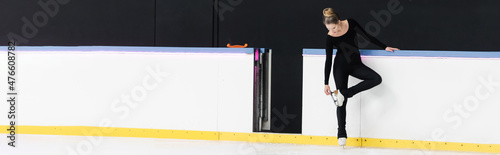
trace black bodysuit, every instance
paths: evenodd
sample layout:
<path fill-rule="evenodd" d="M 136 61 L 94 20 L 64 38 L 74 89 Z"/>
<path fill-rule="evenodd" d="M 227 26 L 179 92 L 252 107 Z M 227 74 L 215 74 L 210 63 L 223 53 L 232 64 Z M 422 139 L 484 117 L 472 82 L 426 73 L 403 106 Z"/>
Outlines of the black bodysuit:
<path fill-rule="evenodd" d="M 380 75 L 362 63 L 361 60 L 358 44 L 357 35 L 358 34 L 383 49 L 385 49 L 387 46 L 371 35 L 366 32 L 354 19 L 347 19 L 349 27 L 347 31 L 344 35 L 337 37 L 333 37 L 327 34 L 326 41 L 326 57 L 324 75 L 324 82 L 327 86 L 329 82 L 329 77 L 332 65 L 332 57 L 334 45 L 337 49 L 334 64 L 333 73 L 335 84 L 345 98 L 343 106 L 337 108 L 337 116 L 339 129 L 338 130 L 338 138 L 347 137 L 347 134 L 345 130 L 346 118 L 346 106 L 348 98 L 362 91 L 372 88 L 381 83 L 382 80 Z M 363 80 L 363 81 L 354 86 L 347 88 L 349 75 L 357 78 Z"/>

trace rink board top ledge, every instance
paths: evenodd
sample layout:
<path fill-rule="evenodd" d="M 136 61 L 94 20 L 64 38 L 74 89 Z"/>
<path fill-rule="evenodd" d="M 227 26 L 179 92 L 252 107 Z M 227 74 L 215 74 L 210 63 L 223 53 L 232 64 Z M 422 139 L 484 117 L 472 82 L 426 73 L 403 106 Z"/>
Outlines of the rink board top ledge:
<path fill-rule="evenodd" d="M 500 51 L 442 51 L 420 50 L 401 50 L 393 52 L 382 50 L 373 50 L 367 49 L 365 50 L 360 50 L 361 56 L 384 56 L 407 57 L 444 57 L 467 58 L 500 58 Z M 325 49 L 303 49 L 303 56 L 312 55 L 320 56 L 321 55 L 325 55 Z M 332 53 L 335 54 L 337 50 L 335 48 Z"/>
<path fill-rule="evenodd" d="M 255 50 L 260 49 L 260 53 L 264 51 L 264 48 L 234 48 L 218 47 L 214 48 L 206 47 L 149 47 L 143 46 L 145 47 L 137 46 L 16 46 L 16 52 L 73 52 L 71 51 L 80 52 L 96 52 L 100 51 L 113 52 L 149 52 L 172 53 L 230 53 L 253 54 Z M 8 46 L 0 46 L 0 51 L 7 51 Z"/>

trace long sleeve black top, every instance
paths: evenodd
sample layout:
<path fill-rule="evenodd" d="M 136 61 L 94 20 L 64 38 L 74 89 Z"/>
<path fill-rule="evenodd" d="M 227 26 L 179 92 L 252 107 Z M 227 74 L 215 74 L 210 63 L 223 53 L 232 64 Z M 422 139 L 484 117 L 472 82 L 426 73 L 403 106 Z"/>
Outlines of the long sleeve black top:
<path fill-rule="evenodd" d="M 337 48 L 336 57 L 336 61 L 348 62 L 345 65 L 361 63 L 360 53 L 358 45 L 357 34 L 361 35 L 364 38 L 378 46 L 382 49 L 385 49 L 387 46 L 373 36 L 368 33 L 362 28 L 360 24 L 353 19 L 347 19 L 349 26 L 347 31 L 344 35 L 337 37 L 333 37 L 327 34 L 326 41 L 326 57 L 324 75 L 325 76 L 324 81 L 325 85 L 328 85 L 329 81 L 329 76 L 331 71 L 333 50 L 334 46 Z"/>

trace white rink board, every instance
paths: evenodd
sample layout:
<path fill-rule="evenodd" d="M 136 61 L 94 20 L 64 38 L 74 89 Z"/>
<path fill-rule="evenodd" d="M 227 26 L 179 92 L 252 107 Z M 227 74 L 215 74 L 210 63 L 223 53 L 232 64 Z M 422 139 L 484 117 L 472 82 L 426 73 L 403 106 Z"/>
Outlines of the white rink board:
<path fill-rule="evenodd" d="M 498 70 L 500 59 L 468 59 L 460 58 L 436 59 L 400 58 L 366 57 L 364 62 L 382 75 L 383 79 L 382 85 L 366 92 L 361 95 L 363 101 L 361 110 L 362 130 L 362 137 L 437 141 L 494 144 L 500 144 L 499 124 L 494 121 L 500 117 L 498 110 L 500 106 L 500 70 Z M 480 79 L 489 80 L 489 78 L 497 84 L 483 84 Z M 492 87 L 491 91 L 486 87 Z"/>
<path fill-rule="evenodd" d="M 23 51 L 23 47 L 18 47 L 18 84 L 19 96 L 17 125 L 56 126 L 101 126 L 101 122 L 111 122 L 113 127 L 215 131 L 252 132 L 253 82 L 253 58 L 252 49 L 247 49 L 251 53 L 231 53 L 225 48 L 223 53 L 189 53 L 190 50 L 199 51 L 204 49 L 197 48 L 188 48 L 184 49 L 187 53 L 168 53 L 169 48 L 161 48 L 153 52 L 109 51 L 96 49 L 95 51 L 79 51 L 82 47 L 74 47 L 67 51 L 55 51 L 51 52 L 49 48 L 57 49 L 59 47 L 39 47 L 43 51 Z M 7 125 L 8 121 L 6 117 L 0 117 L 0 125 Z M 1 77 L 7 78 L 5 67 L 0 67 Z M 6 54 L 1 54 L 0 63 L 6 64 Z M 2 104 L 2 109 L 8 108 L 6 104 Z M 6 89 L 2 89 L 0 93 L 5 94 Z M 2 82 L 2 88 L 6 88 L 6 84 Z M 135 47 L 138 51 L 142 49 Z"/>
<path fill-rule="evenodd" d="M 496 121 L 500 116 L 498 112 L 500 108 L 500 58 L 467 58 L 445 57 L 417 57 L 395 56 L 362 56 L 363 63 L 373 69 L 381 75 L 383 79 L 381 85 L 356 95 L 356 102 L 348 102 L 347 117 L 347 132 L 350 137 L 416 140 L 496 144 L 500 144 L 500 134 L 496 134 L 500 129 L 500 124 Z M 323 93 L 323 87 L 325 55 L 310 55 L 304 54 L 303 69 L 303 135 L 313 135 L 336 136 L 337 129 L 336 112 L 330 97 Z M 330 87 L 334 88 L 333 77 L 330 77 Z M 350 80 L 356 79 L 350 76 Z M 353 80 L 348 83 L 352 85 Z"/>

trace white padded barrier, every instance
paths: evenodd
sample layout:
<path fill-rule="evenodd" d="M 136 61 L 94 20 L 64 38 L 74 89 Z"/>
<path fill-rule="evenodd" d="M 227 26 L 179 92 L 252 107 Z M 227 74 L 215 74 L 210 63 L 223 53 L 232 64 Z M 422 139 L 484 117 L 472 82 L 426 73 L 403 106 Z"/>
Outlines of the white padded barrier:
<path fill-rule="evenodd" d="M 33 47 L 17 46 L 16 50 L 18 62 L 17 74 L 18 104 L 17 125 L 56 126 L 99 126 L 104 122 L 111 122 L 112 127 L 212 131 L 252 132 L 253 76 L 253 48 L 238 49 L 218 48 L 178 48 L 156 47 L 105 47 L 101 46 L 87 47 Z M 6 81 L 7 75 L 7 47 L 1 47 L 0 64 L 4 65 L 0 70 L 0 77 Z M 0 94 L 6 94 L 6 82 L 1 82 Z M 8 125 L 7 117 L 0 117 L 0 125 Z M 1 105 L 2 109 L 8 109 L 7 103 Z M 6 114 L 6 110 L 1 111 Z"/>
<path fill-rule="evenodd" d="M 404 50 L 393 53 L 380 50 L 361 50 L 362 62 L 381 75 L 383 80 L 379 86 L 356 95 L 347 105 L 347 132 L 350 137 L 416 140 L 475 143 L 486 144 L 500 144 L 500 125 L 497 120 L 500 116 L 499 110 L 500 106 L 500 52 L 435 51 L 410 51 Z M 330 97 L 323 94 L 323 87 L 325 55 L 324 49 L 304 49 L 303 58 L 303 134 L 310 135 L 336 136 L 337 126 L 335 107 Z M 350 85 L 358 83 L 357 79 L 350 77 Z M 331 76 L 330 87 L 335 88 L 333 78 Z"/>

